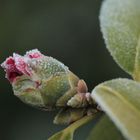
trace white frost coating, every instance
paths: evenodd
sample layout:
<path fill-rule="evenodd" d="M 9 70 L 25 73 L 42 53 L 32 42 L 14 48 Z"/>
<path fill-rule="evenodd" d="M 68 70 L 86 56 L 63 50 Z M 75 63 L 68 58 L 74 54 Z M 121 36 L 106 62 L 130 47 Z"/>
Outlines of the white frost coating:
<path fill-rule="evenodd" d="M 105 0 L 103 3 L 101 10 L 100 17 L 101 29 L 103 33 L 103 36 L 105 40 L 107 47 L 109 50 L 111 54 L 118 64 L 125 70 L 132 75 L 135 68 L 135 67 L 136 47 L 140 36 L 140 0 Z"/>
<path fill-rule="evenodd" d="M 25 56 L 31 54 L 37 53 L 41 54 L 41 52 L 37 49 L 32 49 L 34 50 L 27 51 L 25 55 Z"/>
<path fill-rule="evenodd" d="M 39 53 L 41 52 L 37 49 L 32 49 L 34 50 L 27 51 L 26 54 L 34 53 L 39 52 Z"/>
<path fill-rule="evenodd" d="M 53 59 L 59 63 L 64 69 L 68 70 L 69 68 L 63 64 L 63 63 L 52 57 L 48 57 L 51 59 Z"/>
<path fill-rule="evenodd" d="M 14 59 L 10 56 L 7 58 L 6 59 L 2 64 L 1 62 L 1 67 L 5 69 L 9 69 L 10 66 L 5 63 L 9 60 L 7 59 Z"/>

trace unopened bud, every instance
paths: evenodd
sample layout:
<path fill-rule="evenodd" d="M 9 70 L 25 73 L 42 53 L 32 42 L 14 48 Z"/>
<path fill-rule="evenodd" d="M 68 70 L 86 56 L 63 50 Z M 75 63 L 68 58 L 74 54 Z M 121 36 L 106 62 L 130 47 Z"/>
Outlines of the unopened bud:
<path fill-rule="evenodd" d="M 91 99 L 90 93 L 88 93 L 88 89 L 85 82 L 81 80 L 74 74 L 68 69 L 69 68 L 59 61 L 51 57 L 47 56 L 46 56 L 41 53 L 36 49 L 35 49 L 28 52 L 23 56 L 14 53 L 13 56 L 11 56 L 4 61 L 1 65 L 4 69 L 6 73 L 6 77 L 10 82 L 13 88 L 14 94 L 16 96 L 25 103 L 37 108 L 39 108 L 43 110 L 48 110 L 50 111 L 55 109 L 58 108 L 61 110 L 55 118 L 54 122 L 56 123 L 67 124 L 75 121 L 79 119 L 86 114 L 87 114 L 86 110 L 88 106 L 94 104 Z"/>
<path fill-rule="evenodd" d="M 55 59 L 51 57 L 45 56 L 42 54 L 36 49 L 26 53 L 24 56 L 19 55 L 14 53 L 12 57 L 7 58 L 1 65 L 4 69 L 6 73 L 6 77 L 10 82 L 12 85 L 14 92 L 14 94 L 18 97 L 25 103 L 29 104 L 33 106 L 47 110 L 51 110 L 56 107 L 63 106 L 65 106 L 67 102 L 73 95 L 74 94 L 76 94 L 76 87 L 79 80 L 79 78 L 72 73 L 64 64 Z M 69 93 L 68 97 L 64 98 L 66 93 Z M 56 103 L 58 102 L 59 104 Z"/>

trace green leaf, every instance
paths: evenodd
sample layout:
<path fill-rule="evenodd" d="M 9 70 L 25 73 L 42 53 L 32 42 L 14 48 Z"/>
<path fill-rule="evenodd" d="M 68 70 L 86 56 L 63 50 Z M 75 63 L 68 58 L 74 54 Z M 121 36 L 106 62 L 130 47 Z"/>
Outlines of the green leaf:
<path fill-rule="evenodd" d="M 73 140 L 73 132 L 69 131 L 70 132 L 66 132 L 66 130 L 64 130 L 62 131 L 57 133 L 47 140 Z"/>
<path fill-rule="evenodd" d="M 83 125 L 90 121 L 98 116 L 98 113 L 96 113 L 96 114 L 88 116 L 86 116 L 79 120 L 73 123 L 65 129 L 57 133 L 48 139 L 49 140 L 73 140 L 73 136 L 76 129 L 77 129 Z"/>
<path fill-rule="evenodd" d="M 92 93 L 92 96 L 101 107 L 108 115 L 113 121 L 120 130 L 125 137 L 131 140 L 139 140 L 140 138 L 140 83 L 136 82 L 132 80 L 124 79 L 115 79 L 117 80 L 112 80 L 99 85 L 96 87 L 95 88 Z"/>
<path fill-rule="evenodd" d="M 107 47 L 113 57 L 120 66 L 127 72 L 133 76 L 136 80 L 140 80 L 140 0 L 105 0 L 103 3 L 100 14 L 100 21 L 101 29 L 103 33 L 103 36 L 105 40 Z"/>
<path fill-rule="evenodd" d="M 104 115 L 99 121 L 93 129 L 90 134 L 87 140 L 125 140 L 124 138 L 113 123 L 107 116 L 108 115 Z"/>

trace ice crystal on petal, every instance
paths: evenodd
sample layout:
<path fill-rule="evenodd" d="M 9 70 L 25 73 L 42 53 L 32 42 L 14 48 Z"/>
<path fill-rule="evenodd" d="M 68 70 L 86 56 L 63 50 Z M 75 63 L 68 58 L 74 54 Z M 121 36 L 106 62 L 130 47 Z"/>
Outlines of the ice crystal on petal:
<path fill-rule="evenodd" d="M 30 71 L 29 73 L 27 62 L 28 64 L 28 58 L 22 56 L 14 53 L 13 56 L 13 57 L 15 61 L 16 68 L 21 72 L 26 75 L 31 75 Z"/>
<path fill-rule="evenodd" d="M 6 72 L 6 78 L 11 82 L 13 82 L 16 77 L 22 75 L 22 74 L 17 68 L 15 64 L 15 62 L 14 58 L 10 56 L 11 57 L 9 57 L 1 64 L 2 68 L 4 68 Z"/>
<path fill-rule="evenodd" d="M 33 50 L 26 52 L 26 53 L 25 57 L 34 58 L 39 58 L 45 55 L 41 54 L 41 52 L 37 49 L 33 49 Z"/>

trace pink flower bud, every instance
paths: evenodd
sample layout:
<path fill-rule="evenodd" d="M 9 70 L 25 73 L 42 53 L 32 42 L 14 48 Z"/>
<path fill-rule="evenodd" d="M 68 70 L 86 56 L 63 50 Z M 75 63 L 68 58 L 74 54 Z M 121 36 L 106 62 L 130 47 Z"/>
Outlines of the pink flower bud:
<path fill-rule="evenodd" d="M 45 109 L 50 110 L 53 108 L 62 106 L 66 106 L 69 99 L 74 94 L 76 94 L 76 87 L 79 80 L 77 76 L 76 76 L 71 72 L 69 70 L 64 64 L 55 59 L 51 57 L 45 56 L 42 54 L 36 49 L 29 51 L 23 56 L 15 53 L 14 53 L 12 57 L 7 58 L 1 65 L 4 69 L 6 73 L 6 77 L 10 82 L 11 83 L 13 88 L 14 94 L 18 97 L 24 102 L 31 105 L 36 107 Z M 68 91 L 68 96 L 65 97 L 65 93 L 67 93 Z"/>
<path fill-rule="evenodd" d="M 4 69 L 6 73 L 6 77 L 11 83 L 15 81 L 16 78 L 22 75 L 24 75 L 31 76 L 32 74 L 32 73 L 29 66 L 28 67 L 28 63 L 31 59 L 35 59 L 43 57 L 45 55 L 43 55 L 36 49 L 31 51 L 30 51 L 25 54 L 27 55 L 22 56 L 15 53 L 14 52 L 13 57 L 11 57 L 7 58 L 1 65 L 3 69 L 4 67 Z"/>
<path fill-rule="evenodd" d="M 89 103 L 90 96 L 86 97 L 87 87 L 84 81 L 83 80 L 79 80 L 79 78 L 68 69 L 69 68 L 59 61 L 51 57 L 45 56 L 42 54 L 36 49 L 33 50 L 29 51 L 23 56 L 15 53 L 14 53 L 12 57 L 11 56 L 4 61 L 1 65 L 4 69 L 6 73 L 6 77 L 10 82 L 12 85 L 14 93 L 17 97 L 25 103 L 38 108 L 45 110 L 52 110 L 57 108 L 62 109 L 60 108 L 82 108 L 87 107 Z M 74 121 L 81 117 L 81 115 L 83 115 L 86 113 L 80 112 L 75 114 L 75 110 L 71 109 L 70 110 L 70 112 L 68 111 L 72 116 L 71 121 Z M 59 114 L 55 119 L 55 122 L 61 123 L 60 122 L 62 115 L 64 120 L 64 123 L 68 121 L 69 117 L 64 117 L 63 113 L 66 112 L 67 115 L 67 111 L 64 110 L 64 111 Z"/>

